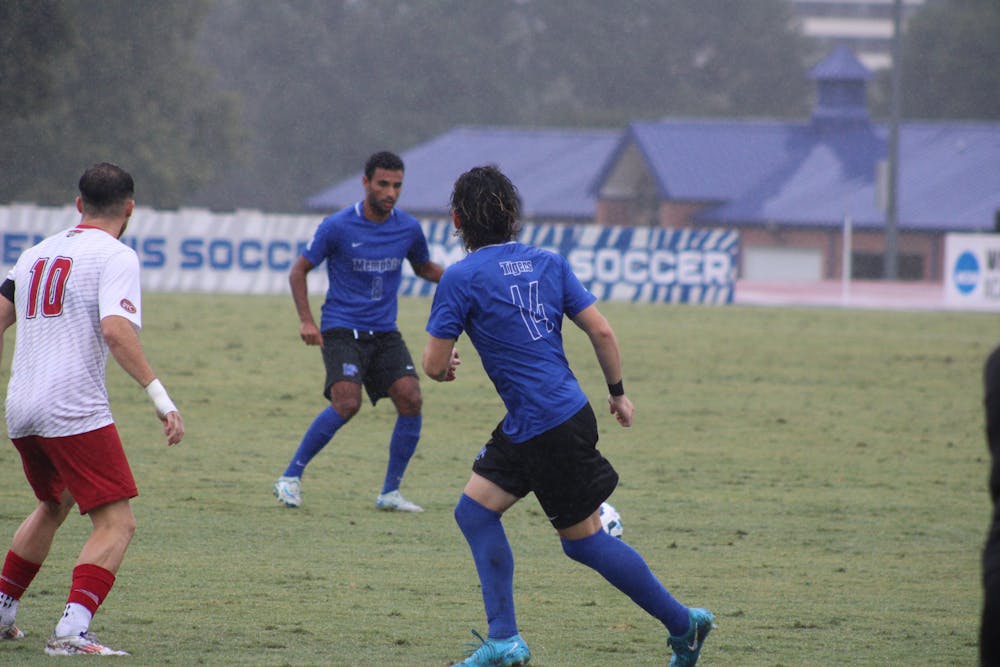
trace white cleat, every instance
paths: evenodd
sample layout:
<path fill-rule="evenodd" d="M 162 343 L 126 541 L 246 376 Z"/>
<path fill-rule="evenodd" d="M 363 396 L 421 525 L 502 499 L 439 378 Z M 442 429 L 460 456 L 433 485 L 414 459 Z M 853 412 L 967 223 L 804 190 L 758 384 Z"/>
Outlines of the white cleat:
<path fill-rule="evenodd" d="M 392 511 L 415 512 L 424 512 L 423 508 L 408 500 L 403 497 L 398 489 L 387 493 L 379 495 L 376 501 L 376 507 L 381 510 Z"/>
<path fill-rule="evenodd" d="M 281 504 L 291 508 L 296 508 L 301 506 L 301 481 L 299 477 L 295 477 L 281 476 L 276 482 L 274 486 L 274 495 Z"/>
<path fill-rule="evenodd" d="M 7 625 L 0 624 L 0 641 L 11 640 L 20 640 L 25 636 L 23 632 L 13 624 Z"/>
<path fill-rule="evenodd" d="M 117 655 L 124 656 L 131 655 L 127 652 L 113 649 L 102 644 L 93 633 L 88 632 L 80 634 L 62 637 L 51 636 L 44 649 L 46 654 L 52 656 L 75 655 L 104 655 L 108 656 Z"/>

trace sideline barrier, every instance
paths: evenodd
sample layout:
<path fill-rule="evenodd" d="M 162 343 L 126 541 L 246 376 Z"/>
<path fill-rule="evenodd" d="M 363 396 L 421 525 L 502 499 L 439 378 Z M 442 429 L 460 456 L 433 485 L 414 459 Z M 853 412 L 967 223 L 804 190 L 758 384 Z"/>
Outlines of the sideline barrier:
<path fill-rule="evenodd" d="M 123 241 L 135 249 L 142 265 L 144 290 L 265 294 L 288 293 L 287 270 L 310 241 L 322 216 L 267 214 L 256 211 L 217 213 L 201 209 L 163 211 L 137 207 Z M 579 278 L 600 300 L 724 304 L 733 302 L 739 254 L 740 233 L 730 230 L 699 230 L 525 223 L 518 240 L 565 255 Z M 24 250 L 45 237 L 78 224 L 79 215 L 74 206 L 56 208 L 17 204 L 0 207 L 0 266 L 5 274 Z M 466 255 L 450 220 L 426 220 L 422 222 L 433 259 L 446 266 Z M 401 295 L 432 295 L 435 286 L 416 277 L 408 263 L 404 263 Z M 326 292 L 325 270 L 321 267 L 309 273 L 310 293 Z"/>
<path fill-rule="evenodd" d="M 979 310 L 1000 310 L 1000 234 L 953 234 L 946 234 L 945 257 L 945 301 L 950 307 Z"/>

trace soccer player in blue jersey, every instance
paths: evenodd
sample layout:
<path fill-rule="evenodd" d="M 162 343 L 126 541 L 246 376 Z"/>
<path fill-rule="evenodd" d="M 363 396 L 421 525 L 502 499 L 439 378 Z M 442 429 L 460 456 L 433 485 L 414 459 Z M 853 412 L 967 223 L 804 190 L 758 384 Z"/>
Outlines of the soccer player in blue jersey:
<path fill-rule="evenodd" d="M 530 650 L 518 632 L 513 599 L 513 555 L 501 522 L 504 511 L 532 491 L 560 537 L 564 554 L 596 571 L 667 628 L 672 667 L 695 666 L 704 640 L 713 626 L 713 616 L 707 609 L 689 608 L 677 601 L 651 572 L 643 557 L 626 543 L 602 531 L 599 508 L 617 486 L 618 474 L 596 447 L 598 432 L 595 415 L 567 362 L 561 337 L 564 314 L 588 335 L 608 385 L 610 412 L 624 428 L 632 424 L 633 406 L 623 389 L 620 351 L 611 326 L 595 305 L 595 297 L 580 284 L 563 256 L 516 242 L 520 204 L 516 188 L 496 166 L 472 168 L 457 179 L 451 197 L 453 223 L 470 253 L 445 271 L 435 295 L 427 327 L 429 337 L 421 361 L 428 376 L 441 382 L 455 379 L 455 344 L 462 331 L 466 332 L 508 411 L 472 464 L 472 473 L 455 508 L 455 519 L 470 547 L 480 581 L 489 630 L 487 639 L 460 664 L 477 667 L 523 665 L 530 660 Z"/>
<path fill-rule="evenodd" d="M 364 199 L 322 220 L 312 241 L 293 266 L 288 279 L 300 321 L 300 338 L 308 345 L 320 345 L 326 372 L 324 395 L 331 403 L 311 423 L 286 469 L 273 488 L 278 501 L 289 508 L 301 506 L 301 478 L 308 463 L 361 408 L 363 384 L 373 405 L 381 398 L 389 396 L 398 413 L 389 445 L 389 458 L 382 489 L 375 502 L 378 509 L 419 512 L 423 509 L 400 494 L 399 486 L 420 437 L 422 398 L 415 366 L 396 324 L 399 290 L 403 261 L 409 261 L 417 276 L 436 283 L 442 275 L 443 266 L 430 260 L 427 242 L 418 220 L 395 207 L 404 178 L 404 164 L 396 154 L 378 151 L 367 160 L 363 177 Z M 318 327 L 313 317 L 307 294 L 307 273 L 326 260 L 329 287 Z"/>

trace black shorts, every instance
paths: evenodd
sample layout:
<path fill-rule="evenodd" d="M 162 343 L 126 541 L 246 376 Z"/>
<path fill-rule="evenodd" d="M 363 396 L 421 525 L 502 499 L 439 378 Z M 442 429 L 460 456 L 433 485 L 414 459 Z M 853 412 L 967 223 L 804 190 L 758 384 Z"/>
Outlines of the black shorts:
<path fill-rule="evenodd" d="M 596 418 L 588 403 L 570 419 L 556 427 L 522 443 L 512 443 L 498 426 L 473 463 L 473 471 L 521 499 L 533 491 L 553 528 L 562 529 L 575 525 L 596 511 L 617 486 L 619 475 L 597 449 L 598 433 Z"/>
<path fill-rule="evenodd" d="M 335 382 L 348 381 L 364 386 L 373 405 L 381 398 L 388 396 L 389 387 L 401 377 L 417 375 L 413 361 L 399 331 L 383 332 L 373 332 L 339 328 L 333 328 L 323 332 L 322 354 L 326 371 L 326 377 L 323 394 L 329 400 L 331 396 L 331 387 Z"/>

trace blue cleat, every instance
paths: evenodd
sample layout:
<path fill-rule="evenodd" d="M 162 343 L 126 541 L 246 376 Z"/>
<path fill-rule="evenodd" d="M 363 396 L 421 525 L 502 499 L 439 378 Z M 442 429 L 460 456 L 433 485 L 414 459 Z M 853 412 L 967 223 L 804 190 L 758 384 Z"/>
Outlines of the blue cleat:
<path fill-rule="evenodd" d="M 530 660 L 530 650 L 519 634 L 503 639 L 483 639 L 479 633 L 473 630 L 473 634 L 481 643 L 463 662 L 453 663 L 457 666 L 478 667 L 518 667 L 526 665 Z M 475 643 L 470 645 L 475 648 Z"/>
<path fill-rule="evenodd" d="M 694 667 L 697 663 L 702 645 L 710 632 L 715 627 L 713 614 L 706 609 L 696 608 L 689 609 L 690 625 L 688 632 L 683 636 L 669 636 L 667 642 L 673 651 L 673 655 L 669 663 L 669 667 Z"/>

